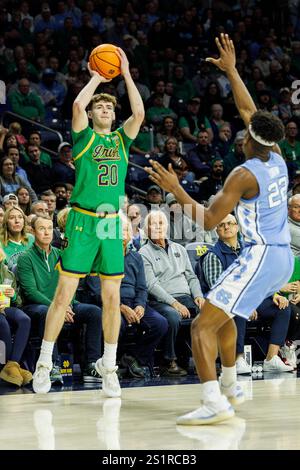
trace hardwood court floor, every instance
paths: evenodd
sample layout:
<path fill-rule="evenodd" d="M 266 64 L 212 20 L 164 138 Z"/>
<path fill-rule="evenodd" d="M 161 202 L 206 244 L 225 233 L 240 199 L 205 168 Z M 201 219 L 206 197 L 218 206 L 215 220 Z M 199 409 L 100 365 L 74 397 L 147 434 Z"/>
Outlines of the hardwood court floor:
<path fill-rule="evenodd" d="M 176 426 L 175 421 L 176 417 L 199 406 L 200 385 L 181 385 L 127 388 L 123 390 L 122 399 L 104 399 L 100 390 L 54 392 L 47 395 L 36 395 L 22 392 L 14 394 L 0 396 L 0 449 L 56 449 L 135 450 L 139 449 L 148 450 L 247 449 L 300 449 L 300 379 L 294 375 L 285 373 L 271 380 L 242 381 L 248 399 L 240 408 L 235 417 L 223 424 L 207 426 Z"/>

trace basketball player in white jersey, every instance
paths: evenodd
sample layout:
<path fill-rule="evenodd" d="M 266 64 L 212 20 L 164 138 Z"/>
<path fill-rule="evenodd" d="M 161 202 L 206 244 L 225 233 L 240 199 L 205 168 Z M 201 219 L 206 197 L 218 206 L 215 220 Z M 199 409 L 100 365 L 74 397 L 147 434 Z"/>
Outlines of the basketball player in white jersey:
<path fill-rule="evenodd" d="M 286 197 L 288 185 L 287 169 L 277 144 L 284 136 L 284 128 L 280 120 L 270 113 L 257 111 L 254 103 L 235 67 L 235 51 L 233 43 L 226 34 L 221 34 L 220 39 L 216 38 L 216 42 L 220 55 L 218 59 L 210 58 L 206 59 L 225 72 L 231 84 L 235 102 L 242 118 L 248 129 L 243 144 L 246 162 L 232 171 L 226 181 L 223 188 L 215 197 L 211 205 L 207 208 L 197 203 L 185 193 L 170 165 L 168 172 L 156 162 L 151 162 L 152 168 L 146 169 L 153 181 L 167 191 L 173 193 L 176 199 L 194 219 L 203 223 L 205 230 L 211 230 L 235 209 L 245 246 L 239 257 L 220 277 L 209 293 L 199 316 L 192 323 L 192 341 L 193 355 L 199 377 L 202 383 L 202 404 L 199 408 L 177 419 L 177 424 L 196 425 L 215 423 L 231 418 L 235 413 L 231 405 L 236 405 L 244 401 L 244 395 L 236 379 L 235 355 L 236 351 L 236 327 L 232 318 L 236 315 L 247 318 L 266 297 L 273 294 L 290 279 L 293 269 L 293 259 L 290 247 L 290 237 L 287 222 L 287 204 Z M 222 365 L 221 386 L 217 380 L 215 362 L 219 349 Z M 275 259 L 277 271 L 271 270 Z"/>

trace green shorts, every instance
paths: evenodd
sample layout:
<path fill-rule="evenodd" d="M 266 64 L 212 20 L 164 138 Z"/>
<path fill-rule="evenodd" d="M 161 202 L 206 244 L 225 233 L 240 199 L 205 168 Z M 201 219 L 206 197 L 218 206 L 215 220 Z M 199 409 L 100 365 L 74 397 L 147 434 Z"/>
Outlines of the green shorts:
<path fill-rule="evenodd" d="M 105 218 L 100 218 L 91 212 L 75 207 L 69 213 L 66 226 L 64 244 L 61 256 L 56 267 L 61 273 L 74 277 L 84 277 L 89 274 L 94 275 L 100 275 L 101 278 L 109 278 L 120 279 L 124 277 L 124 259 L 121 221 L 118 214 L 108 214 Z"/>

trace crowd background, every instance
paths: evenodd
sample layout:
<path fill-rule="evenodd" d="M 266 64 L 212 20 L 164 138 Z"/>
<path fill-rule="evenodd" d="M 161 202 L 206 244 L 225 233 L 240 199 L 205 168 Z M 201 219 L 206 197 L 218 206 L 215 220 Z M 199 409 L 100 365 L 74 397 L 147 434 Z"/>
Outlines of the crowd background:
<path fill-rule="evenodd" d="M 204 59 L 209 56 L 216 56 L 215 36 L 223 32 L 229 33 L 235 44 L 237 68 L 259 109 L 270 111 L 283 121 L 287 133 L 280 145 L 289 173 L 289 220 L 292 236 L 292 247 L 296 257 L 300 251 L 300 202 L 297 196 L 300 192 L 300 98 L 297 82 L 300 70 L 300 1 L 273 0 L 271 10 L 269 2 L 250 0 L 209 1 L 185 0 L 180 1 L 154 0 L 144 2 L 117 0 L 73 0 L 44 2 L 0 0 L 0 78 L 6 86 L 1 88 L 0 167 L 0 214 L 2 221 L 1 243 L 9 270 L 16 270 L 20 253 L 28 250 L 32 256 L 37 246 L 43 251 L 45 247 L 36 235 L 36 216 L 49 217 L 53 225 L 53 247 L 63 247 L 63 234 L 75 177 L 70 136 L 72 104 L 76 96 L 89 80 L 87 65 L 90 51 L 101 43 L 112 43 L 124 49 L 130 63 L 130 71 L 144 102 L 146 113 L 140 132 L 131 147 L 126 189 L 130 204 L 122 209 L 131 224 L 132 233 L 126 245 L 138 250 L 145 245 L 148 236 L 142 228 L 149 209 L 161 208 L 168 217 L 168 239 L 175 243 L 174 254 L 182 253 L 181 248 L 194 241 L 214 243 L 219 240 L 217 231 L 205 232 L 185 216 L 173 195 L 166 195 L 150 181 L 141 167 L 146 166 L 150 156 L 166 167 L 171 163 L 186 191 L 197 200 L 207 204 L 222 187 L 229 172 L 245 160 L 242 147 L 245 130 L 234 103 L 229 82 L 223 73 Z M 181 320 L 189 318 L 187 311 L 197 312 L 200 307 L 200 283 L 189 292 L 188 286 L 196 280 L 187 261 L 184 275 L 187 282 L 184 293 L 178 286 L 182 284 L 181 274 L 176 271 L 172 251 L 168 253 L 170 265 L 175 272 L 172 286 L 164 286 L 166 296 L 156 297 L 150 280 L 153 275 L 145 258 L 152 239 L 141 251 L 146 273 L 144 288 L 153 298 L 147 306 L 148 321 L 142 330 L 150 335 L 147 361 L 142 355 L 140 342 L 134 359 L 126 350 L 123 362 L 133 375 L 144 374 L 141 365 L 152 364 L 154 351 L 167 327 L 165 346 L 172 354 L 165 354 L 161 371 L 172 376 L 184 375 L 184 369 L 176 363 L 175 342 Z M 120 76 L 102 85 L 98 91 L 109 93 L 117 97 L 116 128 L 131 114 L 124 81 Z M 78 293 L 84 301 L 100 298 L 99 288 L 87 280 Z M 134 323 L 133 306 L 126 293 L 127 309 L 123 308 L 122 314 L 126 325 Z M 85 361 L 85 380 L 99 379 L 93 368 L 94 356 Z M 137 285 L 133 273 L 128 270 L 131 297 Z M 29 321 L 22 330 L 23 343 L 31 335 Z M 25 284 L 20 283 L 23 296 L 18 305 L 26 307 Z M 20 363 L 25 344 L 17 352 L 12 362 Z M 186 306 L 179 301 L 184 295 L 191 296 Z M 133 255 L 132 260 L 141 269 L 139 257 Z M 17 322 L 10 320 L 13 338 Z M 149 320 L 157 334 L 151 337 Z M 163 323 L 159 314 L 168 319 L 168 326 Z M 171 307 L 160 310 L 159 302 Z M 292 285 L 299 286 L 296 273 Z M 53 130 L 61 135 L 59 141 Z"/>

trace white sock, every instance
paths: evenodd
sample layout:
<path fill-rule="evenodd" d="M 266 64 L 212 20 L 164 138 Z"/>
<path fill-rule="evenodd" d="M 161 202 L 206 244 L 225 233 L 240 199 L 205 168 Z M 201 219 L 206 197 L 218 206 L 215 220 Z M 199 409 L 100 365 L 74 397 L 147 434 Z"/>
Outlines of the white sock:
<path fill-rule="evenodd" d="M 104 342 L 104 352 L 102 358 L 103 365 L 108 369 L 113 369 L 116 365 L 116 364 L 117 344 L 112 344 Z"/>
<path fill-rule="evenodd" d="M 236 382 L 237 380 L 236 365 L 235 365 L 231 367 L 226 367 L 222 365 L 222 375 L 221 379 L 222 385 L 227 386 L 229 386 Z"/>
<path fill-rule="evenodd" d="M 52 365 L 52 356 L 54 345 L 56 343 L 43 340 L 42 342 L 40 354 L 38 361 L 38 362 L 42 362 L 47 364 Z"/>
<path fill-rule="evenodd" d="M 204 402 L 207 401 L 218 401 L 221 397 L 221 393 L 218 381 L 214 380 L 215 381 L 209 381 L 202 384 L 202 397 Z"/>

